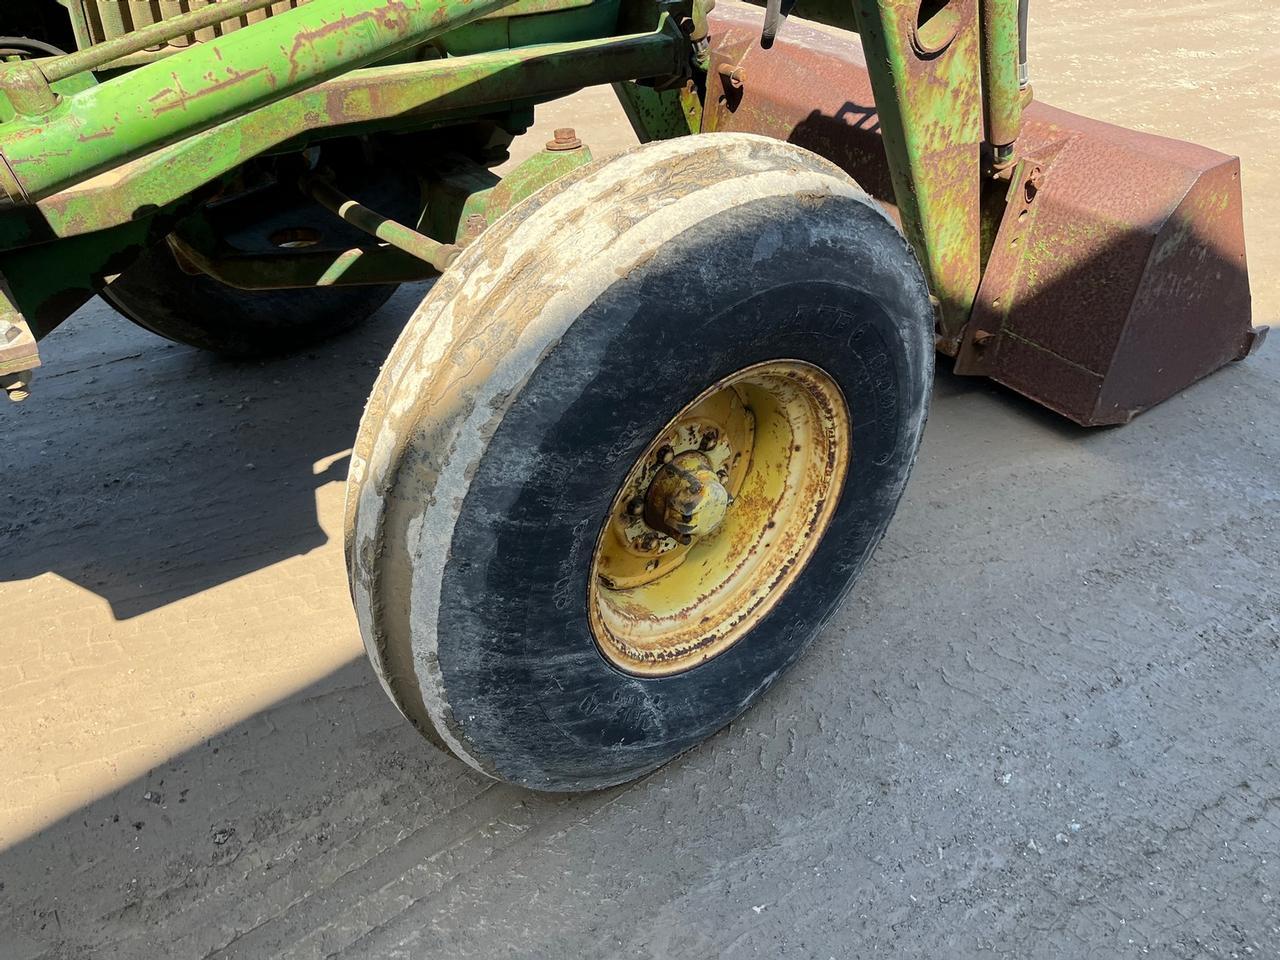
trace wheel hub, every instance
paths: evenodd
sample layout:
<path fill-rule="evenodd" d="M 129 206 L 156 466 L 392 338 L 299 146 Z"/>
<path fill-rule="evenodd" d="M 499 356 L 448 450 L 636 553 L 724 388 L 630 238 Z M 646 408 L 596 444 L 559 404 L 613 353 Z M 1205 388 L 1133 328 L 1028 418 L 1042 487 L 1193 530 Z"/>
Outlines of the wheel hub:
<path fill-rule="evenodd" d="M 643 516 L 646 524 L 683 544 L 691 544 L 694 539 L 711 534 L 720 526 L 732 498 L 718 477 L 709 458 L 700 451 L 685 451 L 663 463 L 650 484 L 646 495 Z"/>
<path fill-rule="evenodd" d="M 760 621 L 792 584 L 824 533 L 839 499 L 849 458 L 850 416 L 840 388 L 824 371 L 804 361 L 778 360 L 749 366 L 715 384 L 680 411 L 649 445 L 624 479 L 597 543 L 588 588 L 589 622 L 601 653 L 618 668 L 640 675 L 667 675 L 689 669 L 726 650 Z"/>

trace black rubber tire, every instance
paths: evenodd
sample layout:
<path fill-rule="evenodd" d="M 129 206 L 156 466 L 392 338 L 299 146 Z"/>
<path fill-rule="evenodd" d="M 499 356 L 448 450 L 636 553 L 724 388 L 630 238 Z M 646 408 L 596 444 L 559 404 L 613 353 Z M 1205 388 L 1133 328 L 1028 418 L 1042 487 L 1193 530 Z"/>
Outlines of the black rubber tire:
<path fill-rule="evenodd" d="M 248 291 L 230 287 L 208 277 L 190 275 L 180 268 L 167 244 L 161 244 L 143 253 L 124 273 L 101 292 L 104 300 L 128 320 L 166 339 L 232 358 L 259 358 L 287 354 L 333 336 L 372 316 L 395 292 L 396 285 Z"/>
<path fill-rule="evenodd" d="M 419 729 L 479 771 L 536 789 L 563 791 L 605 787 L 640 776 L 698 743 L 740 714 L 798 658 L 850 589 L 896 509 L 920 441 L 933 373 L 933 315 L 922 274 L 909 246 L 881 209 L 836 167 L 798 147 L 750 135 L 726 134 L 649 144 L 560 180 L 514 210 L 481 237 L 429 294 L 395 346 L 372 393 L 353 454 L 348 491 L 347 550 L 353 595 L 370 657 L 391 698 Z M 756 362 L 782 358 L 807 360 L 823 368 L 843 389 L 853 418 L 851 465 L 831 526 L 788 591 L 758 626 L 723 653 L 684 673 L 658 678 L 633 677 L 610 665 L 595 646 L 587 620 L 587 577 L 595 543 L 618 487 L 631 465 L 672 415 L 715 380 Z"/>

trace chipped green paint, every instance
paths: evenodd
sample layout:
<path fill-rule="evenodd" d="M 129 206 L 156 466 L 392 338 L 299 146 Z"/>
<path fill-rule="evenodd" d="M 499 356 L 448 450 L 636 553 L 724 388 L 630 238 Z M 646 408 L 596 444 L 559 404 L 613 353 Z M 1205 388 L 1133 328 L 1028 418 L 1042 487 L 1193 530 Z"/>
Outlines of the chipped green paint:
<path fill-rule="evenodd" d="M 652 87 L 628 81 L 613 84 L 614 91 L 634 131 L 641 142 L 671 139 L 700 132 L 702 120 L 702 101 L 691 81 L 683 88 L 658 90 Z"/>
<path fill-rule="evenodd" d="M 467 244 L 484 228 L 493 223 L 509 210 L 545 186 L 592 160 L 591 150 L 584 145 L 570 150 L 544 149 L 530 156 L 500 179 L 486 168 L 469 161 L 452 163 L 444 169 L 430 171 L 427 204 L 419 229 L 440 242 Z"/>
<path fill-rule="evenodd" d="M 276 102 L 296 92 L 474 20 L 507 4 L 512 0 L 313 0 L 305 5 L 210 42 L 193 45 L 182 53 L 141 67 L 73 95 L 63 97 L 45 116 L 17 116 L 0 128 L 3 158 L 29 197 L 39 199 L 60 188 L 178 139 L 202 131 L 245 111 Z M 4 72 L 24 64 L 0 68 L 0 86 L 4 86 Z"/>
<path fill-rule="evenodd" d="M 584 145 L 574 149 L 564 150 L 545 149 L 534 154 L 520 164 L 500 181 L 487 196 L 483 211 L 487 222 L 492 223 L 516 205 L 531 196 L 543 187 L 572 171 L 591 162 L 593 158 L 589 148 Z"/>
<path fill-rule="evenodd" d="M 99 82 L 85 72 L 54 84 L 55 106 L 43 115 L 20 114 L 10 103 L 0 111 L 0 273 L 18 277 L 13 294 L 39 335 L 48 332 L 144 246 L 162 237 L 248 161 L 267 152 L 297 153 L 318 140 L 385 131 L 415 131 L 487 117 L 519 129 L 529 126 L 532 106 L 583 86 L 632 79 L 681 77 L 690 69 L 691 45 L 665 7 L 629 0 L 627 25 L 650 31 L 618 34 L 620 0 L 312 0 L 306 5 Z M 300 256 L 277 265 L 310 285 L 364 282 L 386 275 L 409 276 L 415 269 L 394 254 L 372 247 L 349 250 L 328 262 Z M 582 150 L 537 158 L 483 198 L 492 215 L 590 157 Z M 253 286 L 271 282 L 262 264 L 222 258 L 213 264 L 231 281 Z M 393 64 L 387 57 L 438 35 L 431 56 Z M 5 71 L 22 66 L 29 82 L 33 63 L 0 65 L 0 92 L 4 91 Z M 38 85 L 24 105 L 43 102 Z M 508 9 L 529 14 L 510 18 L 497 15 Z"/>
<path fill-rule="evenodd" d="M 168 206 L 259 154 L 287 142 L 300 147 L 311 137 L 350 135 L 370 123 L 392 121 L 400 129 L 423 126 L 521 100 L 540 100 L 579 85 L 608 82 L 620 73 L 637 77 L 660 76 L 677 70 L 684 42 L 665 15 L 655 32 L 607 39 L 540 45 L 416 63 L 367 68 L 351 72 L 188 137 L 38 201 L 37 208 L 49 232 L 60 237 L 74 236 L 128 221 L 141 212 Z M 7 216 L 0 210 L 0 248 L 46 236 L 35 231 L 20 207 Z"/>
<path fill-rule="evenodd" d="M 1022 101 L 1018 78 L 1019 36 L 1018 23 L 1018 0 L 981 0 L 980 15 L 981 39 L 981 71 L 986 141 L 994 146 L 1009 148 L 1017 139 L 1021 129 Z"/>
<path fill-rule="evenodd" d="M 855 9 L 903 228 L 921 260 L 932 291 L 940 303 L 940 347 L 953 352 L 972 308 L 981 274 L 980 214 L 982 118 L 977 0 L 856 0 Z"/>

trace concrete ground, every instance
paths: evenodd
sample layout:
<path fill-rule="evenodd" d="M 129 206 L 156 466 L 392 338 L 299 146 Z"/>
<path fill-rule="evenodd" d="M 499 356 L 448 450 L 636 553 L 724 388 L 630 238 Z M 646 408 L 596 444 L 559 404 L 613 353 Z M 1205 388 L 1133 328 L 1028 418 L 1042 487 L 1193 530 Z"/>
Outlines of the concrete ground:
<path fill-rule="evenodd" d="M 283 362 L 234 365 L 158 340 L 93 303 L 46 342 L 47 363 L 27 404 L 3 411 L 5 492 L 0 494 L 0 604 L 7 630 L 0 672 L 0 958 L 426 957 L 459 958 L 1280 957 L 1280 479 L 1280 347 L 1224 371 L 1121 429 L 1083 432 L 986 383 L 941 374 L 922 457 L 896 521 L 850 602 L 795 671 L 742 720 L 639 784 L 587 796 L 543 797 L 489 782 L 425 744 L 395 713 L 365 664 L 341 569 L 341 504 L 347 452 L 369 383 L 421 290 L 404 290 L 362 331 Z M 1064 0 L 1032 6 L 1037 91 L 1047 101 L 1125 124 L 1197 140 L 1243 156 L 1256 320 L 1274 321 L 1280 301 L 1280 242 L 1269 229 L 1280 212 L 1280 88 L 1268 4 Z M 608 97 L 592 91 L 545 113 L 543 127 L 569 121 L 606 153 L 628 137 Z"/>

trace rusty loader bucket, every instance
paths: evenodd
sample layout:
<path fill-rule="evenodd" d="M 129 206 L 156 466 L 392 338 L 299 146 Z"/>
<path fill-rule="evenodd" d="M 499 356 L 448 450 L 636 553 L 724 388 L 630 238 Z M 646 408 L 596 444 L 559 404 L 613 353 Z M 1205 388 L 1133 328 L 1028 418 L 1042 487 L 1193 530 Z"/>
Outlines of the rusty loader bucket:
<path fill-rule="evenodd" d="M 1092 120 L 1031 101 L 1022 113 L 1017 165 L 1008 178 L 1006 203 L 983 240 L 985 263 L 968 318 L 961 328 L 940 329 L 939 349 L 955 357 L 955 372 L 989 377 L 1086 426 L 1122 423 L 1256 347 L 1265 329 L 1252 329 L 1243 232 L 1239 160 L 1209 149 Z M 747 6 L 723 6 L 711 13 L 712 67 L 704 129 L 755 132 L 792 141 L 834 160 L 880 200 L 894 205 L 895 193 L 863 49 L 852 37 L 791 20 L 767 50 L 760 43 L 762 14 Z"/>

